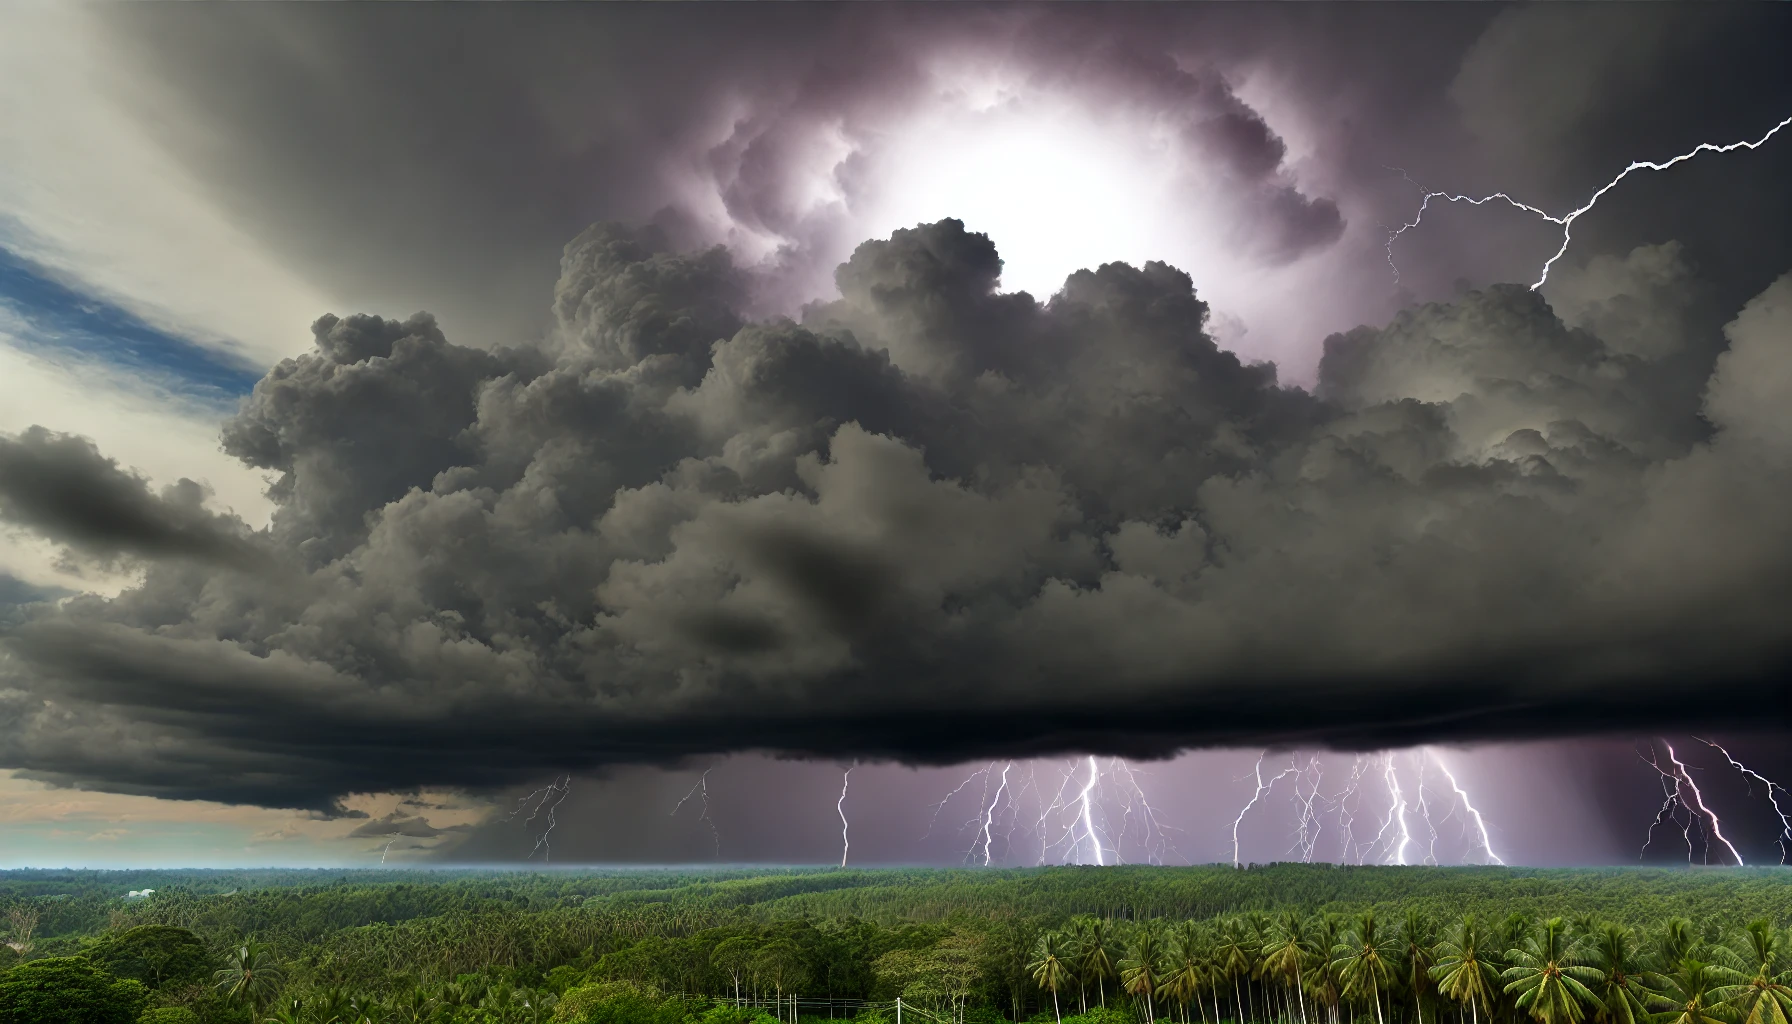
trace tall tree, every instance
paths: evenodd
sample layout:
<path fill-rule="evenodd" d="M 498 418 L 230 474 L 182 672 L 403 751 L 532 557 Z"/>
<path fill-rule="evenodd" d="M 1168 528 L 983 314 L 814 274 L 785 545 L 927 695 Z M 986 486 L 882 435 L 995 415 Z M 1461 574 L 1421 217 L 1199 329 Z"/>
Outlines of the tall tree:
<path fill-rule="evenodd" d="M 1157 927 L 1147 924 L 1136 929 L 1128 946 L 1125 957 L 1119 962 L 1120 977 L 1126 991 L 1143 1002 L 1147 1024 L 1155 1022 L 1155 1000 L 1163 974 L 1164 946 Z"/>
<path fill-rule="evenodd" d="M 1078 951 L 1079 966 L 1084 980 L 1092 979 L 1097 982 L 1101 1006 L 1105 1007 L 1105 982 L 1117 976 L 1115 936 L 1111 922 L 1100 918 L 1088 918 L 1080 935 L 1081 947 Z"/>
<path fill-rule="evenodd" d="M 1066 939 L 1060 932 L 1048 932 L 1040 937 L 1029 970 L 1035 983 L 1052 994 L 1055 1019 L 1061 1022 L 1062 1018 L 1059 1002 L 1059 990 L 1071 979 L 1070 966 L 1066 957 Z"/>
<path fill-rule="evenodd" d="M 1483 952 L 1489 936 L 1474 914 L 1465 915 L 1435 947 L 1436 963 L 1430 972 L 1442 995 L 1470 1008 L 1471 1020 L 1479 1024 L 1480 1010 L 1485 1006 L 1491 1015 L 1494 995 L 1498 986 L 1498 970 Z"/>
<path fill-rule="evenodd" d="M 1398 941 L 1381 933 L 1373 910 L 1365 910 L 1359 916 L 1342 944 L 1333 953 L 1338 962 L 1344 995 L 1348 998 L 1369 1000 L 1374 1003 L 1378 1024 L 1386 1024 L 1380 995 L 1389 989 L 1395 975 L 1399 953 Z"/>
<path fill-rule="evenodd" d="M 1433 949 L 1434 943 L 1434 931 L 1431 921 L 1416 908 L 1409 908 L 1403 921 L 1399 937 L 1401 978 L 1413 999 L 1419 1024 L 1424 1024 L 1423 1012 L 1425 997 L 1432 986 L 1430 971 L 1435 964 Z"/>
<path fill-rule="evenodd" d="M 216 987 L 230 1000 L 244 1002 L 257 1009 L 278 992 L 283 978 L 281 966 L 274 956 L 271 947 L 253 938 L 247 938 L 228 952 L 225 967 L 215 972 Z"/>
<path fill-rule="evenodd" d="M 1313 959 L 1312 945 L 1305 919 L 1298 911 L 1288 910 L 1283 912 L 1274 931 L 1266 943 L 1263 952 L 1263 961 L 1266 971 L 1292 988 L 1296 994 L 1303 1024 L 1308 1022 L 1304 993 L 1305 975 L 1308 963 Z"/>
<path fill-rule="evenodd" d="M 1189 1016 L 1187 1008 L 1191 1002 L 1199 1003 L 1202 991 L 1209 981 L 1205 963 L 1205 943 L 1199 926 L 1193 921 L 1182 921 L 1172 929 L 1167 943 L 1164 975 L 1160 982 L 1160 990 L 1183 1006 L 1185 1023 Z"/>

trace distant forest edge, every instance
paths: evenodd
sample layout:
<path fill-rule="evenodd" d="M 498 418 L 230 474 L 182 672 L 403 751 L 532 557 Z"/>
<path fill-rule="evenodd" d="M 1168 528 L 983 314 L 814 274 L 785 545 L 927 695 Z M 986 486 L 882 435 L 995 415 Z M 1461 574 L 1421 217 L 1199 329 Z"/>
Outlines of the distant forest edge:
<path fill-rule="evenodd" d="M 1027 869 L 858 869 L 854 868 L 0 871 L 0 1024 L 657 1024 L 811 1024 L 814 1017 L 894 1024 L 900 999 L 905 1024 L 974 1024 L 1079 1018 L 1076 1024 L 1202 1022 L 1445 1024 L 1788 1024 L 1792 1015 L 1792 869 L 1630 869 L 1416 868 L 1278 864 L 1246 868 L 1062 867 Z"/>

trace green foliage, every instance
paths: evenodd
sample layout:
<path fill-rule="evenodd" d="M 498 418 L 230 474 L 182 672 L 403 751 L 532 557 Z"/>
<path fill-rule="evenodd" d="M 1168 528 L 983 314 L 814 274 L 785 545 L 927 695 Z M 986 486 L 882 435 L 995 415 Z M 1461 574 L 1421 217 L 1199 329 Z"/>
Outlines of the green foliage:
<path fill-rule="evenodd" d="M 138 1024 L 200 1024 L 200 1019 L 197 1013 L 188 1007 L 180 1006 L 155 1007 L 145 1011 L 138 1019 Z"/>
<path fill-rule="evenodd" d="M 1065 1018 L 1077 1024 L 1349 1024 L 1791 1024 L 1792 986 L 1784 925 L 1792 913 L 1792 887 L 1780 869 L 1542 871 L 1499 868 L 1424 869 L 1277 864 L 1265 867 L 943 870 L 748 869 L 716 871 L 0 872 L 0 902 L 38 920 L 28 957 L 76 951 L 113 976 L 141 980 L 161 1007 L 186 1007 L 199 1024 L 786 1024 L 860 1023 L 896 1024 L 894 998 L 903 997 L 903 1024 L 997 1024 Z M 156 889 L 149 899 L 123 900 L 125 889 Z"/>
<path fill-rule="evenodd" d="M 138 980 L 152 990 L 183 987 L 209 980 L 215 967 L 209 950 L 199 937 L 186 929 L 164 925 L 143 925 L 103 935 L 98 941 L 84 950 L 84 955 L 97 966 L 118 977 Z"/>
<path fill-rule="evenodd" d="M 777 1024 L 776 1018 L 759 1009 L 748 1007 L 739 1007 L 726 1003 L 719 1003 L 710 1007 L 695 1018 L 696 1024 Z M 872 1024 L 867 1019 L 860 1024 Z"/>
<path fill-rule="evenodd" d="M 0 975 L 0 1024 L 133 1024 L 146 1001 L 146 991 L 139 982 L 117 979 L 97 968 L 82 957 L 44 958 L 21 964 Z"/>
<path fill-rule="evenodd" d="M 1086 1012 L 1064 1018 L 1064 1024 L 1136 1024 L 1137 1018 L 1131 1011 L 1114 1006 L 1093 1006 Z"/>

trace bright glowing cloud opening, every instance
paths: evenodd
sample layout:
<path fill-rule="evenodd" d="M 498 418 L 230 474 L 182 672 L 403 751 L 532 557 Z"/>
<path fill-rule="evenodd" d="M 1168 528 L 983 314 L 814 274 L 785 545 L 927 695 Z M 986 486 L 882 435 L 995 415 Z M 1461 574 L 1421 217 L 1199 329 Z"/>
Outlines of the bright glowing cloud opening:
<path fill-rule="evenodd" d="M 1057 291 L 1071 272 L 1117 260 L 1137 264 L 1153 259 L 1189 259 L 1188 198 L 1177 186 L 1185 178 L 1169 139 L 1151 126 L 1099 119 L 1095 112 L 1069 100 L 1035 97 L 981 105 L 967 101 L 944 104 L 915 118 L 888 142 L 858 220 L 869 236 L 885 236 L 896 229 L 953 216 L 996 240 L 1004 260 L 1003 290 L 1029 292 L 1043 300 Z"/>

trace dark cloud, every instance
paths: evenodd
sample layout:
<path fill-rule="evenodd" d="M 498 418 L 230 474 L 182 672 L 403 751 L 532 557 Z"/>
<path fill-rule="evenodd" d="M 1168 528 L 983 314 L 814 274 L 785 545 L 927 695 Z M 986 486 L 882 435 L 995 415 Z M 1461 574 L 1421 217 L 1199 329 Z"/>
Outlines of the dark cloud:
<path fill-rule="evenodd" d="M 1431 740 L 1784 721 L 1788 576 L 1790 276 L 1733 313 L 1717 356 L 1687 363 L 1657 320 L 1673 317 L 1674 252 L 1648 248 L 1571 278 L 1574 325 L 1522 285 L 1479 290 L 1329 339 L 1313 394 L 1216 346 L 1190 276 L 1160 262 L 1079 270 L 1049 303 L 993 291 L 1001 259 L 993 241 L 946 220 L 862 244 L 838 273 L 841 297 L 788 320 L 750 321 L 732 264 L 717 250 L 676 253 L 648 233 L 594 227 L 565 247 L 551 336 L 538 345 L 493 350 L 456 345 L 429 319 L 321 318 L 313 351 L 272 369 L 223 432 L 228 451 L 277 475 L 265 544 L 287 573 L 220 575 L 193 561 L 163 560 L 118 598 L 78 597 L 7 626 L 0 672 L 0 762 L 40 779 L 131 792 L 333 810 L 347 792 L 505 786 L 548 774 L 738 750 L 933 762 L 1090 749 L 1150 757 L 1201 744 L 1383 745 Z M 131 479 L 80 444 L 81 463 Z"/>
<path fill-rule="evenodd" d="M 468 830 L 468 826 L 460 825 L 439 828 L 432 826 L 424 816 L 408 816 L 397 810 L 380 818 L 369 820 L 348 833 L 349 838 L 393 838 L 432 839 Z"/>
<path fill-rule="evenodd" d="M 0 521 L 35 532 L 72 548 L 75 554 L 109 561 L 128 556 L 147 558 L 179 557 L 200 559 L 246 569 L 261 563 L 240 520 L 208 511 L 203 505 L 210 493 L 203 485 L 183 478 L 155 493 L 144 478 L 121 468 L 87 439 L 32 427 L 16 437 L 0 436 Z"/>

